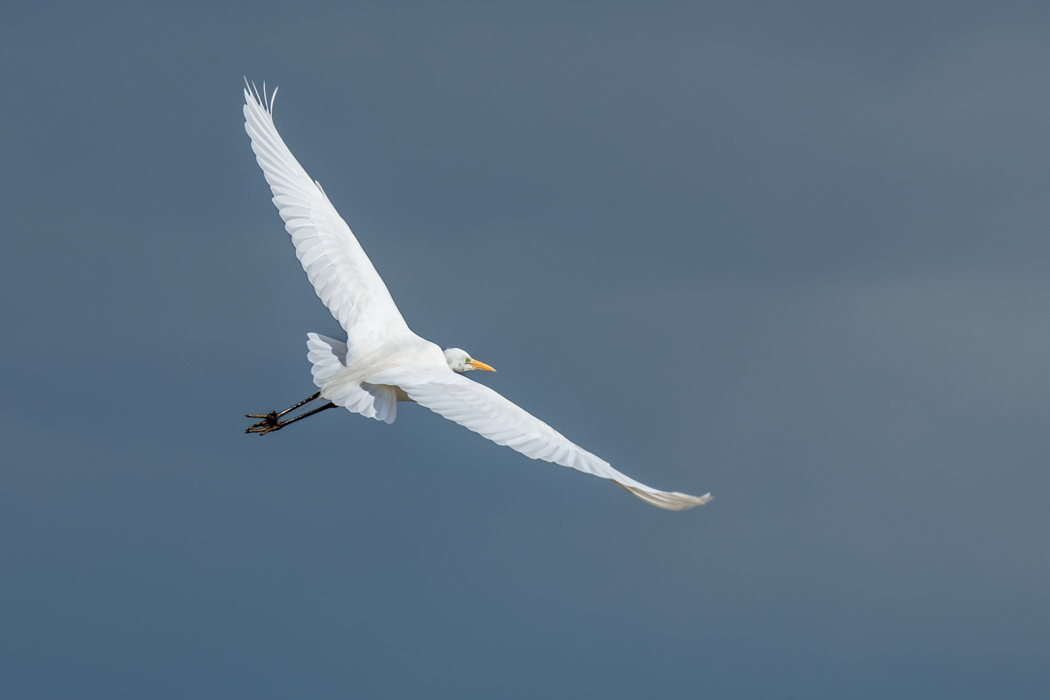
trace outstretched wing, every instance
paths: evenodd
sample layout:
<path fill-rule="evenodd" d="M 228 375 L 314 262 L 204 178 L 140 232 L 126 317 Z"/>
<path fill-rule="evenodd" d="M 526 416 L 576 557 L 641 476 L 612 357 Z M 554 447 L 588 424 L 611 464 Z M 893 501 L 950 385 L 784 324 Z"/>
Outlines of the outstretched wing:
<path fill-rule="evenodd" d="M 447 370 L 428 369 L 397 377 L 384 375 L 379 381 L 398 385 L 413 400 L 439 414 L 501 445 L 505 445 L 529 457 L 573 468 L 614 482 L 650 504 L 669 510 L 682 510 L 707 503 L 713 497 L 709 494 L 699 497 L 677 492 L 665 492 L 647 486 L 617 471 L 608 463 L 571 442 L 552 428 L 488 387 Z"/>
<path fill-rule="evenodd" d="M 265 98 L 245 89 L 245 128 L 251 139 L 253 151 L 273 194 L 273 200 L 294 243 L 297 255 L 317 294 L 347 333 L 351 349 L 357 343 L 393 332 L 407 331 L 408 327 L 379 275 L 349 227 L 340 216 L 318 183 L 312 180 L 292 154 L 275 128 L 272 115 L 272 97 L 268 106 Z"/>

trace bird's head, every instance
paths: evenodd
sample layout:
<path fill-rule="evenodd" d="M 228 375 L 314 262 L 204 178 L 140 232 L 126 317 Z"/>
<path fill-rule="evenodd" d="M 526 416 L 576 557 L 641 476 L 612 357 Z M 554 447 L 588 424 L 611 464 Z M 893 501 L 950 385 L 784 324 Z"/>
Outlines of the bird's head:
<path fill-rule="evenodd" d="M 444 351 L 444 355 L 449 366 L 454 372 L 461 373 L 472 370 L 478 370 L 495 371 L 491 366 L 473 359 L 465 351 L 458 348 L 449 348 Z"/>

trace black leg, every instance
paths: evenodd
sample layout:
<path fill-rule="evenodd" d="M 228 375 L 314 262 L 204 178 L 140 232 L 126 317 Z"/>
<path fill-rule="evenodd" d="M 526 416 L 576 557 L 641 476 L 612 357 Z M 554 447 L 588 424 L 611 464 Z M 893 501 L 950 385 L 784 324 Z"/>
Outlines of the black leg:
<path fill-rule="evenodd" d="M 320 392 L 316 392 L 316 393 L 307 398 L 280 412 L 272 412 L 269 414 L 246 414 L 246 417 L 266 418 L 270 416 L 274 416 L 278 418 L 314 400 L 320 396 Z"/>
<path fill-rule="evenodd" d="M 246 414 L 246 417 L 262 418 L 263 420 L 246 429 L 246 433 L 256 433 L 263 435 L 324 410 L 335 407 L 335 403 L 329 403 L 319 408 L 307 412 L 287 421 L 280 421 L 279 419 L 290 412 L 316 399 L 321 395 L 319 391 L 306 399 L 281 412 L 271 412 L 267 414 Z"/>
<path fill-rule="evenodd" d="M 290 424 L 325 410 L 336 407 L 336 404 L 330 402 L 325 405 L 307 412 L 287 421 L 280 422 L 278 427 L 283 427 Z"/>

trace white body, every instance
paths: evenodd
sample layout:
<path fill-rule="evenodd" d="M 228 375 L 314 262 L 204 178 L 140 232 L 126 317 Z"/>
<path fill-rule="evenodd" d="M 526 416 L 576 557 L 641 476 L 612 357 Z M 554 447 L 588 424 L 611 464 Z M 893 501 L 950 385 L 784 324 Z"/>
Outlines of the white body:
<path fill-rule="evenodd" d="M 282 140 L 272 121 L 272 103 L 246 89 L 244 115 L 253 150 L 274 195 L 273 200 L 292 238 L 298 258 L 320 298 L 347 333 L 347 343 L 311 333 L 308 338 L 308 354 L 315 383 L 324 398 L 351 411 L 389 423 L 395 421 L 397 400 L 412 400 L 501 445 L 508 446 L 530 457 L 555 463 L 610 480 L 649 503 L 669 510 L 681 510 L 706 503 L 711 494 L 699 497 L 653 489 L 613 469 L 608 463 L 574 444 L 558 432 L 492 390 L 453 371 L 442 349 L 410 331 L 377 271 L 320 186 L 307 175 Z"/>

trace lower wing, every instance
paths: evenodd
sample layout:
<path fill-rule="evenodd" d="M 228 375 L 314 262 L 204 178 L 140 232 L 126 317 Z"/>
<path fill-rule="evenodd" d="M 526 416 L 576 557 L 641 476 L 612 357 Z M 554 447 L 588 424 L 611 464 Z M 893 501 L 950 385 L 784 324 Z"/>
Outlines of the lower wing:
<path fill-rule="evenodd" d="M 645 485 L 619 472 L 608 463 L 571 442 L 555 430 L 488 387 L 445 369 L 425 371 L 402 377 L 382 377 L 381 382 L 398 385 L 412 399 L 442 416 L 459 424 L 498 444 L 507 446 L 529 457 L 562 465 L 612 481 L 648 503 L 667 510 L 683 510 L 706 503 L 713 497 L 709 494 L 698 497 L 682 493 L 661 491 Z"/>

